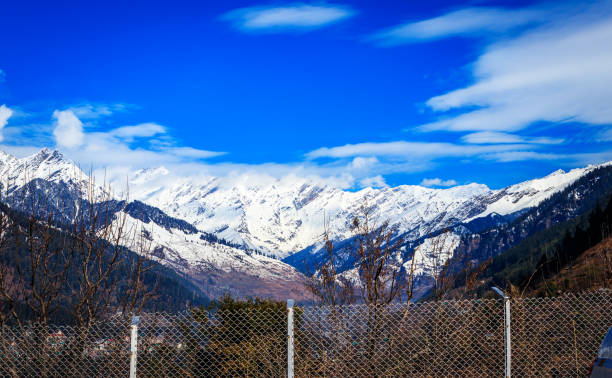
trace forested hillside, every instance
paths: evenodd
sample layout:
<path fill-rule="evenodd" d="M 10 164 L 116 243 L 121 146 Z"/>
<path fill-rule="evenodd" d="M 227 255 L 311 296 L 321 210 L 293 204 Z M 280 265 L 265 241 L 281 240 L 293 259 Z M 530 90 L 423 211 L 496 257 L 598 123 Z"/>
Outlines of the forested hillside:
<path fill-rule="evenodd" d="M 462 239 L 461 243 L 454 254 L 467 259 L 475 259 L 481 262 L 497 256 L 542 230 L 558 228 L 560 224 L 577 218 L 599 205 L 605 206 L 612 192 L 612 166 L 603 166 L 591 171 L 563 190 L 554 194 L 534 208 L 529 209 L 510 222 L 472 233 Z M 464 224 L 468 229 L 474 228 L 472 223 Z M 478 224 L 475 230 L 482 227 Z"/>
<path fill-rule="evenodd" d="M 91 319 L 125 310 L 132 311 L 136 310 L 174 312 L 196 305 L 206 305 L 210 301 L 191 283 L 177 272 L 120 245 L 113 245 L 86 232 L 82 223 L 79 228 L 57 222 L 52 215 L 38 217 L 34 214 L 15 210 L 0 201 L 0 306 L 3 314 L 11 314 L 1 319 L 8 322 L 30 320 L 60 323 L 74 323 L 77 317 L 88 311 L 96 311 L 94 315 L 86 315 Z M 90 306 L 84 302 L 96 304 Z"/>
<path fill-rule="evenodd" d="M 575 291 L 603 287 L 611 287 L 612 269 L 610 248 L 611 244 L 610 233 L 612 229 L 612 202 L 606 185 L 609 179 L 608 171 L 598 179 L 592 178 L 588 181 L 599 184 L 591 191 L 591 196 L 577 196 L 577 189 L 585 189 L 587 183 L 577 181 L 576 186 L 552 198 L 541 207 L 527 214 L 525 220 L 530 221 L 532 225 L 540 223 L 535 221 L 537 215 L 554 216 L 556 208 L 568 207 L 568 199 L 575 198 L 575 212 L 592 205 L 591 209 L 572 219 L 552 225 L 533 234 L 502 253 L 471 269 L 464 270 L 458 274 L 455 286 L 465 290 L 466 278 L 479 270 L 479 283 L 474 290 L 481 292 L 493 285 L 504 287 L 515 286 L 522 294 L 543 295 L 555 295 L 567 291 Z M 514 224 L 515 228 L 520 229 L 521 224 Z"/>

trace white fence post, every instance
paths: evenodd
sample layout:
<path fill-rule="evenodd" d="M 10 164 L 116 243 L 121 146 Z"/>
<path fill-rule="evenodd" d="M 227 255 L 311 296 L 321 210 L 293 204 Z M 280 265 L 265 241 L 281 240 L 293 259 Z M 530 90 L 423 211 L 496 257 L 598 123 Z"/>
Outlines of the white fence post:
<path fill-rule="evenodd" d="M 287 359 L 287 378 L 294 378 L 294 333 L 293 329 L 294 301 L 293 299 L 287 299 L 287 334 L 288 338 Z"/>
<path fill-rule="evenodd" d="M 131 334 L 130 341 L 131 339 L 130 358 L 130 378 L 136 378 L 137 353 L 137 344 L 138 330 L 139 316 L 135 316 L 132 318 L 131 329 Z"/>
<path fill-rule="evenodd" d="M 498 294 L 503 297 L 504 303 L 505 315 L 504 319 L 505 339 L 505 374 L 506 378 L 511 378 L 511 332 L 510 309 L 510 297 L 498 288 L 496 286 L 491 288 Z"/>

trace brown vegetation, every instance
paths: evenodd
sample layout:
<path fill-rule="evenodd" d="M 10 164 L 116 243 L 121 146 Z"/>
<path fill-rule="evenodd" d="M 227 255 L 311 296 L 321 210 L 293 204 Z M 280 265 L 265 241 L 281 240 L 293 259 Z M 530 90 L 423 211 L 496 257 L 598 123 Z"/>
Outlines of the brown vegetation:
<path fill-rule="evenodd" d="M 550 277 L 539 280 L 534 288 L 528 292 L 532 295 L 557 295 L 568 292 L 580 292 L 600 288 L 605 288 L 612 289 L 612 238 L 608 238 L 584 252 L 574 261 L 566 266 L 560 268 L 558 272 Z"/>
<path fill-rule="evenodd" d="M 97 322 L 117 312 L 127 315 L 139 311 L 153 293 L 155 287 L 144 285 L 144 277 L 151 267 L 151 261 L 148 257 L 148 243 L 140 227 L 128 223 L 126 214 L 113 212 L 109 187 L 99 188 L 94 180 L 76 180 L 83 183 L 67 202 L 64 198 L 61 206 L 72 206 L 65 214 L 72 214 L 73 218 L 67 223 L 56 213 L 59 200 L 39 191 L 28 183 L 18 199 L 5 194 L 1 201 L 0 226 L 0 324 L 2 332 L 2 349 L 4 355 L 10 355 L 15 338 L 28 341 L 27 346 L 43 364 L 31 364 L 37 368 L 29 373 L 39 376 L 55 375 L 50 364 L 43 362 L 52 360 L 53 350 L 48 349 L 49 322 L 54 319 L 78 325 L 78 332 L 65 347 L 72 350 L 71 358 L 64 363 L 74 368 L 79 364 Z M 15 369 L 10 368 L 4 372 L 15 377 L 19 374 Z M 19 201 L 19 206 L 12 202 Z"/>

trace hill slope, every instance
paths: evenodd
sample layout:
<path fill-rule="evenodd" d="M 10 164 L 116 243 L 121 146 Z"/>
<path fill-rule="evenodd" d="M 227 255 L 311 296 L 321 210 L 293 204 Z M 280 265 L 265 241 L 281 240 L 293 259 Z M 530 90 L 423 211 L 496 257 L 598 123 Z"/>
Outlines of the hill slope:
<path fill-rule="evenodd" d="M 612 274 L 612 260 L 610 235 L 612 230 L 611 171 L 610 167 L 604 167 L 586 176 L 564 191 L 548 200 L 513 223 L 498 231 L 496 229 L 484 231 L 491 238 L 484 245 L 486 251 L 491 251 L 491 245 L 501 248 L 501 252 L 493 256 L 480 273 L 480 282 L 475 291 L 486 291 L 491 285 L 504 286 L 513 285 L 525 293 L 554 295 L 561 291 L 583 290 L 588 288 L 609 287 Z M 509 227 L 518 235 L 527 235 L 522 239 L 505 249 L 502 241 L 509 240 L 503 230 Z M 471 273 L 463 271 L 458 274 L 457 286 L 465 285 L 465 278 Z M 458 272 L 465 268 L 465 259 L 458 259 L 454 262 Z M 466 241 L 474 240 L 478 241 L 479 235 L 471 235 Z M 473 243 L 473 251 L 478 252 L 478 243 Z M 582 192 L 582 196 L 576 196 L 578 189 Z M 486 256 L 477 261 L 482 262 Z"/>
<path fill-rule="evenodd" d="M 96 202 L 95 208 L 110 212 L 109 217 L 126 216 L 129 229 L 144 233 L 147 241 L 151 246 L 155 260 L 175 272 L 207 295 L 218 296 L 227 291 L 237 296 L 257 295 L 267 297 L 305 299 L 305 291 L 303 287 L 304 277 L 290 266 L 279 261 L 227 241 L 212 234 L 198 230 L 195 226 L 181 219 L 169 216 L 162 210 L 138 201 L 127 202 L 109 197 L 97 196 L 104 190 L 94 187 L 95 199 L 103 198 L 102 202 Z M 0 171 L 5 179 L 8 196 L 6 200 L 14 209 L 27 212 L 43 207 L 45 214 L 53 214 L 58 223 L 70 224 L 80 211 L 87 211 L 89 204 L 87 189 L 90 183 L 88 177 L 74 164 L 57 151 L 42 150 L 37 154 L 19 160 L 7 154 L 0 155 Z"/>

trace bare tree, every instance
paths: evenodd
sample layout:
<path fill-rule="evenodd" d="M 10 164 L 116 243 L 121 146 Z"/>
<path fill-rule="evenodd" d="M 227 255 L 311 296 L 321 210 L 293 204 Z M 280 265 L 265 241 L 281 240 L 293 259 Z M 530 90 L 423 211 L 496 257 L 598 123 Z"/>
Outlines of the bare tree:
<path fill-rule="evenodd" d="M 311 278 L 309 287 L 320 302 L 331 307 L 329 319 L 333 330 L 330 336 L 336 346 L 349 332 L 346 328 L 350 322 L 350 311 L 344 312 L 335 305 L 350 303 L 359 296 L 362 302 L 367 305 L 368 316 L 364 335 L 365 353 L 369 356 L 373 356 L 379 336 L 386 323 L 381 314 L 391 302 L 401 299 L 402 291 L 409 284 L 412 291 L 413 280 L 402 277 L 401 255 L 404 239 L 398 234 L 398 230 L 387 221 L 379 222 L 372 207 L 365 202 L 354 215 L 349 218 L 352 236 L 349 244 L 341 254 L 355 262 L 355 268 L 338 274 L 339 254 L 334 247 L 326 221 L 323 236 L 323 246 L 326 258 Z M 375 375 L 376 367 L 372 360 L 363 368 Z"/>
<path fill-rule="evenodd" d="M 6 184 L 7 193 L 0 200 L 0 320 L 3 346 L 6 351 L 8 339 L 4 335 L 10 326 L 22 335 L 33 335 L 29 347 L 37 357 L 31 361 L 36 375 L 45 376 L 50 373 L 44 361 L 48 351 L 46 345 L 50 320 L 59 319 L 77 325 L 78 333 L 68 347 L 72 350 L 70 364 L 77 365 L 83 357 L 86 342 L 91 336 L 91 327 L 99 320 L 114 313 L 120 312 L 126 315 L 140 311 L 152 294 L 154 287 L 145 285 L 145 278 L 152 266 L 149 254 L 150 243 L 143 236 L 143 226 L 130 220 L 122 208 L 128 202 L 114 200 L 109 186 L 98 187 L 93 178 L 85 179 L 81 177 L 73 181 L 82 183 L 68 200 L 52 197 L 31 180 L 19 190 L 8 193 L 12 185 Z"/>
<path fill-rule="evenodd" d="M 455 276 L 451 266 L 453 235 L 447 228 L 436 235 L 432 236 L 418 246 L 415 250 L 414 256 L 419 256 L 422 260 L 421 264 L 423 271 L 427 273 L 431 281 L 431 290 L 432 294 L 435 299 L 441 299 L 447 291 L 451 288 L 455 280 Z"/>
<path fill-rule="evenodd" d="M 387 219 L 379 223 L 372 207 L 365 203 L 360 208 L 358 214 L 353 217 L 351 227 L 354 242 L 351 247 L 350 253 L 355 260 L 359 278 L 362 300 L 369 305 L 375 305 L 388 304 L 399 298 L 406 281 L 400 277 L 401 268 L 400 261 L 401 248 L 405 241 L 398 233 L 397 227 L 391 225 Z"/>
<path fill-rule="evenodd" d="M 145 288 L 143 278 L 152 266 L 149 257 L 150 242 L 143 236 L 143 229 L 140 224 L 128 221 L 128 215 L 120 209 L 128 202 L 114 200 L 109 186 L 98 187 L 93 178 L 84 179 L 80 177 L 75 181 L 84 184 L 78 186 L 70 200 L 70 208 L 63 207 L 63 215 L 58 212 L 58 200 L 25 185 L 24 190 L 5 196 L 0 224 L 0 255 L 5 263 L 10 263 L 13 274 L 10 287 L 2 284 L 8 276 L 0 276 L 0 301 L 9 305 L 15 322 L 20 322 L 25 318 L 15 313 L 18 304 L 27 306 L 30 313 L 29 319 L 46 324 L 52 314 L 61 309 L 72 316 L 72 321 L 80 325 L 85 325 L 119 309 L 127 313 L 139 310 L 150 296 L 149 288 Z M 65 222 L 66 215 L 72 216 L 69 223 Z M 14 287 L 19 287 L 21 292 L 16 295 Z"/>
<path fill-rule="evenodd" d="M 0 251 L 5 268 L 0 273 L 0 299 L 4 306 L 2 320 L 6 321 L 8 316 L 12 316 L 12 320 L 21 326 L 24 312 L 31 314 L 32 318 L 43 325 L 47 324 L 50 316 L 59 309 L 65 283 L 69 272 L 75 244 L 65 233 L 58 230 L 55 223 L 55 213 L 45 198 L 41 198 L 30 192 L 30 187 L 26 185 L 22 194 L 26 197 L 19 199 L 24 208 L 30 210 L 25 214 L 19 214 L 10 206 L 3 206 L 3 228 L 0 240 Z"/>
<path fill-rule="evenodd" d="M 487 268 L 492 262 L 494 258 L 489 258 L 472 269 L 471 263 L 467 266 L 466 271 L 466 276 L 465 289 L 464 294 L 473 291 L 478 285 L 478 278 Z"/>
<path fill-rule="evenodd" d="M 401 297 L 402 291 L 410 282 L 410 289 L 413 283 L 412 277 L 408 279 L 401 276 L 400 253 L 405 240 L 398 234 L 397 227 L 391 226 L 388 220 L 378 223 L 372 207 L 365 203 L 359 209 L 358 213 L 350 217 L 351 243 L 342 254 L 355 261 L 354 276 L 354 281 L 346 275 L 351 272 L 342 274 L 337 271 L 340 262 L 326 222 L 324 232 L 322 236 L 325 255 L 324 261 L 316 267 L 316 271 L 312 274 L 309 287 L 313 294 L 319 299 L 321 303 L 333 306 L 354 301 L 356 292 L 360 293 L 361 300 L 368 305 L 377 305 L 388 304 Z"/>
<path fill-rule="evenodd" d="M 79 325 L 85 325 L 98 319 L 112 309 L 127 314 L 140 311 L 152 294 L 151 288 L 146 288 L 143 281 L 145 274 L 151 269 L 150 248 L 151 244 L 142 225 L 130 223 L 125 212 L 112 209 L 117 204 L 113 200 L 110 188 L 105 184 L 101 189 L 96 186 L 94 179 L 89 179 L 85 193 L 87 199 L 72 225 L 71 234 L 77 242 L 76 257 L 73 263 L 78 277 L 70 285 L 72 315 Z M 129 251 L 137 252 L 135 255 L 128 255 Z"/>
<path fill-rule="evenodd" d="M 352 303 L 355 298 L 355 290 L 353 282 L 348 278 L 337 272 L 337 263 L 334 250 L 334 246 L 330 236 L 330 232 L 326 221 L 324 221 L 324 232 L 322 236 L 323 242 L 323 248 L 325 252 L 325 260 L 321 263 L 316 265 L 316 270 L 309 277 L 307 284 L 314 297 L 319 299 L 320 304 L 331 306 L 334 312 L 337 305 Z"/>

